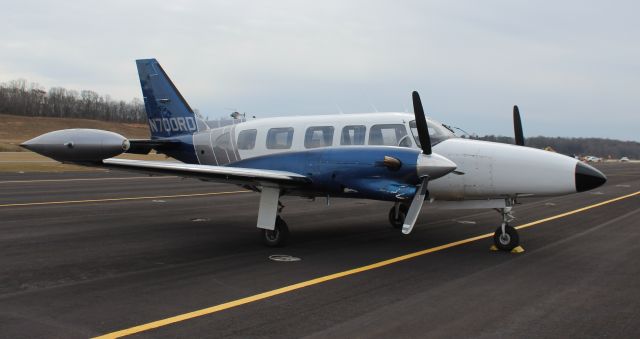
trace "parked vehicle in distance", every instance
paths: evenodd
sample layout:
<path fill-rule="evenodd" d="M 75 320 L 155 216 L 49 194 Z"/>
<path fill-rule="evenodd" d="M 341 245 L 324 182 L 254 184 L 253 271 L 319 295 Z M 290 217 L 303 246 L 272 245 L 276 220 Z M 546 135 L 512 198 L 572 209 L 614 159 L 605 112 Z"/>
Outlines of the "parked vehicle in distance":
<path fill-rule="evenodd" d="M 602 158 L 594 156 L 586 156 L 584 159 L 584 161 L 589 162 L 602 162 L 603 160 Z"/>
<path fill-rule="evenodd" d="M 623 157 L 618 161 L 623 162 L 628 162 L 630 161 L 628 157 Z"/>

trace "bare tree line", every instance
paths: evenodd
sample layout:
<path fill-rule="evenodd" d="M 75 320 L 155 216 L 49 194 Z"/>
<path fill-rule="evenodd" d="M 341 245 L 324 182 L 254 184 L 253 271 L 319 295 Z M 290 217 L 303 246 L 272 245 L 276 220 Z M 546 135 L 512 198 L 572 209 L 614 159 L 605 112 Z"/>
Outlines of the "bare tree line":
<path fill-rule="evenodd" d="M 146 115 L 143 102 L 136 97 L 129 102 L 121 100 L 114 100 L 108 95 L 103 96 L 91 90 L 71 90 L 60 87 L 53 87 L 48 90 L 36 83 L 29 83 L 23 79 L 0 83 L 0 113 L 25 116 L 36 116 L 91 119 L 109 121 L 142 123 L 146 121 Z"/>
<path fill-rule="evenodd" d="M 624 141 L 600 138 L 580 138 L 550 137 L 538 136 L 536 137 L 528 137 L 525 141 L 527 146 L 542 149 L 550 147 L 557 152 L 568 155 L 577 155 L 581 156 L 590 155 L 606 158 L 619 159 L 622 157 L 628 157 L 634 159 L 640 159 L 640 143 L 633 141 Z M 473 137 L 474 139 L 511 144 L 514 144 L 514 137 L 488 135 L 483 137 Z"/>
<path fill-rule="evenodd" d="M 37 116 L 92 119 L 105 121 L 145 123 L 146 119 L 144 104 L 140 99 L 135 98 L 128 102 L 121 100 L 112 100 L 109 95 L 102 96 L 93 91 L 87 90 L 76 91 L 58 87 L 52 87 L 47 91 L 37 83 L 29 83 L 23 79 L 0 83 L 0 113 L 25 116 Z M 546 137 L 541 136 L 526 138 L 527 146 L 539 148 L 551 147 L 557 152 L 570 155 L 594 155 L 604 157 L 619 158 L 623 156 L 640 159 L 640 143 L 636 142 L 597 138 L 580 138 Z M 513 138 L 501 136 L 488 135 L 483 137 L 472 137 L 476 139 L 507 143 L 513 143 Z"/>

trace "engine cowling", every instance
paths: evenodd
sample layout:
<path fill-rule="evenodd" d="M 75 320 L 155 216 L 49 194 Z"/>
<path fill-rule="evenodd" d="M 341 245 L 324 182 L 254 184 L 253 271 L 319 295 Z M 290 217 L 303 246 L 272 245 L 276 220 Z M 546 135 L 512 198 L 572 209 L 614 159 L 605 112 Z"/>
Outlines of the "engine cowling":
<path fill-rule="evenodd" d="M 21 146 L 32 151 L 47 157 L 63 162 L 76 162 L 80 163 L 89 162 L 99 162 L 105 159 L 119 155 L 125 152 L 129 149 L 130 145 L 129 141 L 122 135 L 109 131 L 93 129 L 66 129 L 46 133 L 21 144 Z"/>

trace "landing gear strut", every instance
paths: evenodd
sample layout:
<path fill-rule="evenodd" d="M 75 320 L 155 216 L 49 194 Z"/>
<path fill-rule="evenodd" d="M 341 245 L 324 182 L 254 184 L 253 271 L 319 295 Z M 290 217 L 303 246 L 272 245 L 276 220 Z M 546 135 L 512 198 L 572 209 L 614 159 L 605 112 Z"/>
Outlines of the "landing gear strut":
<path fill-rule="evenodd" d="M 285 245 L 289 235 L 289 230 L 287 224 L 280 216 L 280 212 L 283 210 L 284 206 L 279 199 L 282 190 L 276 186 L 263 185 L 261 189 L 260 204 L 258 214 L 257 226 L 260 231 L 260 235 L 262 240 L 267 246 L 272 247 L 281 246 Z"/>
<path fill-rule="evenodd" d="M 519 236 L 517 230 L 513 227 L 508 224 L 515 219 L 511 212 L 513 204 L 514 203 L 512 199 L 508 199 L 507 202 L 506 207 L 498 210 L 499 213 L 501 213 L 503 221 L 500 227 L 498 227 L 494 234 L 493 238 L 495 246 L 499 249 L 505 251 L 510 251 L 519 246 Z"/>
<path fill-rule="evenodd" d="M 392 227 L 398 229 L 402 229 L 408 210 L 408 206 L 399 202 L 396 202 L 389 212 L 389 221 Z"/>

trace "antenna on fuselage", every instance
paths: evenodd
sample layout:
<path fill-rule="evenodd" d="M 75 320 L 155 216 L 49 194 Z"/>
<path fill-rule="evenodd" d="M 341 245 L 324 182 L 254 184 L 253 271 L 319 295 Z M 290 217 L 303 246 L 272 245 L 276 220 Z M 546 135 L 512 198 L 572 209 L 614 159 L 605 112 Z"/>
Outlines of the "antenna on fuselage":
<path fill-rule="evenodd" d="M 235 120 L 247 119 L 246 118 L 246 111 L 245 113 L 241 113 L 237 111 L 235 111 L 231 113 L 230 116 L 231 117 Z"/>

